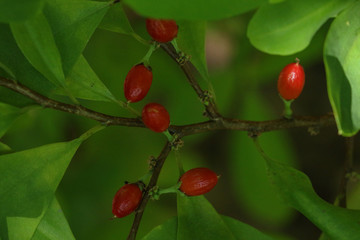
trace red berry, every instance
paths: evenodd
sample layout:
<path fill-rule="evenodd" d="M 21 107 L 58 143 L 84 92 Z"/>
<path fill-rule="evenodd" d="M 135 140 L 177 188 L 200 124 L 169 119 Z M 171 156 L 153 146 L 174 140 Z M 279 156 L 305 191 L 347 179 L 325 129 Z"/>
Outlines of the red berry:
<path fill-rule="evenodd" d="M 186 172 L 182 175 L 180 179 L 181 183 L 180 190 L 184 193 L 189 196 L 195 196 L 204 194 L 208 192 L 217 184 L 218 178 L 218 177 L 215 172 L 207 168 L 195 168 Z"/>
<path fill-rule="evenodd" d="M 137 184 L 126 184 L 118 190 L 114 197 L 112 205 L 112 213 L 113 213 L 115 217 L 120 218 L 124 217 L 128 215 L 134 211 L 138 206 L 141 200 L 142 196 L 142 192 Z"/>
<path fill-rule="evenodd" d="M 135 66 L 131 68 L 131 69 L 128 73 L 125 79 L 124 86 L 124 92 L 126 99 L 130 102 L 137 102 L 141 100 L 145 97 L 149 90 L 150 89 L 153 77 L 151 69 L 149 69 L 142 64 L 139 64 Z"/>
<path fill-rule="evenodd" d="M 147 20 L 146 18 L 146 27 L 149 34 L 155 41 L 164 43 L 173 40 L 177 35 L 178 31 L 178 27 L 175 21 L 173 20 L 168 20 L 152 19 L 148 18 Z"/>
<path fill-rule="evenodd" d="M 304 86 L 305 80 L 305 75 L 303 67 L 300 65 L 298 61 L 294 63 L 289 64 L 283 68 L 279 76 L 278 81 L 278 90 L 282 98 L 286 100 L 290 100 L 295 99 L 300 95 Z"/>
<path fill-rule="evenodd" d="M 165 108 L 161 105 L 157 103 L 149 103 L 143 108 L 142 113 L 142 120 L 147 127 L 152 130 L 156 132 L 162 132 L 166 130 L 169 126 L 170 122 L 170 118 L 169 114 Z"/>

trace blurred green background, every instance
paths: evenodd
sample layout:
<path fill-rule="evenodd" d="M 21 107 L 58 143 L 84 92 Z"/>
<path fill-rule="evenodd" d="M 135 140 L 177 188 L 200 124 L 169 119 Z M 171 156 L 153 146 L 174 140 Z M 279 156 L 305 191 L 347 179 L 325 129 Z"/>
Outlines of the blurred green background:
<path fill-rule="evenodd" d="M 322 47 L 329 24 L 325 24 L 314 38 L 310 46 L 304 51 L 292 56 L 272 56 L 260 52 L 251 46 L 246 36 L 246 28 L 252 12 L 238 17 L 208 23 L 206 50 L 210 80 L 198 80 L 205 89 L 212 83 L 219 111 L 225 116 L 249 120 L 265 120 L 282 117 L 282 104 L 276 89 L 277 76 L 283 67 L 298 57 L 306 71 L 306 83 L 303 93 L 293 106 L 296 115 L 320 115 L 332 111 L 327 97 L 325 73 L 322 58 Z M 125 181 L 134 182 L 147 172 L 149 156 L 158 156 L 165 142 L 165 137 L 146 129 L 111 126 L 93 136 L 81 146 L 71 163 L 57 191 L 57 196 L 74 234 L 77 239 L 126 239 L 133 220 L 133 215 L 122 219 L 110 220 L 112 199 L 115 193 Z M 317 239 L 321 232 L 301 215 L 283 205 L 274 194 L 267 179 L 264 161 L 256 151 L 246 133 L 231 131 L 220 131 L 186 137 L 180 155 L 186 169 L 202 166 L 210 167 L 221 176 L 218 186 L 206 196 L 219 213 L 241 220 L 280 239 Z M 303 171 L 310 177 L 317 193 L 327 201 L 333 202 L 337 192 L 342 169 L 342 159 L 344 155 L 344 144 L 335 127 L 321 129 L 318 136 L 311 136 L 306 129 L 296 129 L 262 134 L 261 140 L 265 150 L 272 158 L 294 166 Z M 159 48 L 151 58 L 154 79 L 150 92 L 144 100 L 132 106 L 140 111 L 147 102 L 159 102 L 169 110 L 172 124 L 183 125 L 207 120 L 202 115 L 203 107 L 178 66 Z M 123 82 L 129 69 L 141 60 L 147 51 L 146 47 L 130 37 L 98 29 L 83 53 L 98 76 L 116 97 L 123 100 Z M 49 109 L 32 111 L 16 121 L 2 140 L 15 151 L 75 138 L 94 125 L 94 121 Z M 139 239 L 153 228 L 176 214 L 176 196 L 170 194 L 148 204 L 138 234 Z M 178 176 L 174 152 L 166 161 L 160 177 L 159 186 L 168 187 L 177 182 Z M 121 116 L 130 116 L 128 112 L 111 103 L 86 101 L 80 101 L 83 105 L 101 112 Z M 128 11 L 130 20 L 135 32 L 147 39 L 144 19 Z"/>

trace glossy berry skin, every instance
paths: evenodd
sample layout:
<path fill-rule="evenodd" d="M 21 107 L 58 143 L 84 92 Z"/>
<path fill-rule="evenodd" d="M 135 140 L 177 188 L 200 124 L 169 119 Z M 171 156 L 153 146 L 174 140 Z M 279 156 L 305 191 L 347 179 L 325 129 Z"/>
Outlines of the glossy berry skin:
<path fill-rule="evenodd" d="M 145 125 L 150 129 L 156 132 L 161 132 L 165 131 L 169 127 L 170 121 L 170 117 L 168 111 L 161 105 L 157 103 L 150 103 L 145 106 L 144 107 L 142 111 L 142 120 Z"/>
<path fill-rule="evenodd" d="M 184 193 L 189 196 L 196 196 L 204 194 L 210 191 L 217 184 L 218 178 L 217 174 L 211 170 L 207 168 L 194 168 L 184 173 L 181 177 L 179 181 L 182 181 L 181 185 L 179 189 Z"/>
<path fill-rule="evenodd" d="M 150 88 L 152 83 L 153 75 L 151 69 L 150 69 L 146 67 L 142 64 L 138 64 L 131 68 L 131 69 L 128 73 L 125 79 L 124 86 L 124 90 L 125 98 L 130 102 L 137 102 L 143 99 L 147 94 Z"/>
<path fill-rule="evenodd" d="M 146 25 L 147 31 L 149 34 L 155 41 L 163 43 L 168 42 L 174 39 L 177 35 L 178 31 L 178 27 L 175 21 L 173 20 L 168 20 L 152 19 L 148 18 L 147 20 L 146 18 Z"/>
<path fill-rule="evenodd" d="M 282 70 L 279 76 L 278 81 L 278 91 L 282 98 L 286 100 L 290 100 L 295 99 L 300 95 L 303 89 L 305 81 L 305 75 L 303 67 L 297 62 L 296 63 L 292 63 L 285 66 Z"/>
<path fill-rule="evenodd" d="M 142 196 L 142 192 L 138 186 L 137 184 L 126 184 L 118 190 L 114 197 L 112 205 L 112 213 L 113 213 L 115 217 L 120 218 L 124 217 L 128 215 L 134 211 L 138 206 L 141 200 Z"/>

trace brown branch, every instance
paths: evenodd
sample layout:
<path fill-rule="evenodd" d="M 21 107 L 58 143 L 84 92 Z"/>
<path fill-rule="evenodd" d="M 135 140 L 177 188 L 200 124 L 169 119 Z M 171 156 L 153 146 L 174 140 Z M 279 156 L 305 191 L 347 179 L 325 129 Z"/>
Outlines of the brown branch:
<path fill-rule="evenodd" d="M 216 120 L 220 118 L 222 118 L 221 117 L 213 100 L 209 95 L 207 91 L 202 90 L 193 73 L 193 70 L 196 69 L 190 61 L 184 60 L 182 63 L 183 56 L 180 56 L 176 51 L 173 46 L 169 43 L 162 43 L 160 45 L 165 52 L 175 61 L 178 63 L 187 78 L 188 81 L 192 87 L 195 91 L 201 101 L 204 105 L 206 110 L 206 115 L 212 120 Z"/>
<path fill-rule="evenodd" d="M 345 140 L 345 145 L 346 149 L 344 161 L 344 169 L 342 177 L 340 183 L 339 191 L 337 199 L 338 201 L 338 205 L 345 208 L 347 207 L 347 203 L 346 192 L 347 186 L 349 179 L 349 175 L 353 170 L 354 149 L 354 138 L 356 137 L 352 136 L 354 137 L 348 137 L 344 138 Z"/>
<path fill-rule="evenodd" d="M 333 114 L 329 113 L 330 114 L 319 116 L 294 116 L 291 120 L 283 118 L 274 120 L 262 121 L 247 121 L 236 119 L 224 118 L 220 118 L 220 120 L 215 122 L 214 121 L 210 121 L 192 124 L 181 126 L 171 126 L 169 129 L 177 134 L 181 138 L 185 136 L 201 133 L 218 130 L 229 130 L 246 131 L 254 135 L 258 135 L 264 132 L 285 129 L 306 127 L 304 128 L 318 128 L 327 126 L 331 126 L 335 125 L 335 120 Z"/>
<path fill-rule="evenodd" d="M 145 189 L 143 197 L 137 210 L 136 211 L 135 218 L 129 234 L 127 240 L 135 240 L 137 232 L 138 229 L 146 206 L 150 198 L 149 192 L 156 186 L 162 167 L 167 157 L 171 151 L 172 147 L 171 143 L 167 142 L 159 155 L 156 160 L 156 164 L 153 169 L 153 173 L 149 182 L 149 183 Z"/>
<path fill-rule="evenodd" d="M 321 116 L 296 116 L 291 120 L 283 118 L 275 120 L 263 121 L 247 121 L 220 117 L 217 121 L 209 121 L 186 125 L 180 126 L 172 125 L 168 128 L 172 134 L 176 134 L 180 138 L 185 136 L 219 130 L 230 130 L 247 131 L 257 135 L 263 132 L 285 129 L 303 127 L 308 128 L 312 127 L 319 128 L 321 127 L 335 125 L 335 121 L 332 114 L 329 114 Z M 107 125 L 116 125 L 134 127 L 144 127 L 144 125 L 140 119 L 134 118 L 126 118 L 109 115 L 94 111 L 85 107 L 68 104 L 53 100 L 42 95 L 34 91 L 19 83 L 0 77 L 0 86 L 3 86 L 13 90 L 33 100 L 42 106 L 70 113 L 92 119 Z"/>
<path fill-rule="evenodd" d="M 126 118 L 113 116 L 97 112 L 79 105 L 73 105 L 60 102 L 53 100 L 42 95 L 36 92 L 21 84 L 2 77 L 0 77 L 0 86 L 6 87 L 27 97 L 31 99 L 42 106 L 47 108 L 51 108 L 62 111 L 85 117 L 91 119 L 95 120 L 106 125 L 118 125 L 132 127 L 144 127 L 144 125 L 140 119 L 132 118 Z"/>

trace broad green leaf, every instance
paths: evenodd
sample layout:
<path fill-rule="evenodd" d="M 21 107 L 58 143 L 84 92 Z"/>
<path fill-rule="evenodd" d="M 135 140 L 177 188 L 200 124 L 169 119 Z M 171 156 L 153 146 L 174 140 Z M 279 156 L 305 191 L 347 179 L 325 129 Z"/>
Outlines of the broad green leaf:
<path fill-rule="evenodd" d="M 75 240 L 75 237 L 73 235 L 64 215 L 60 206 L 56 198 L 54 197 L 49 207 L 40 222 L 34 235 L 31 239 L 34 240 L 49 240 L 47 239 L 56 240 Z"/>
<path fill-rule="evenodd" d="M 73 141 L 51 144 L 23 151 L 2 155 L 0 157 L 0 171 L 2 175 L 0 182 L 0 215 L 0 219 L 6 218 L 7 224 L 7 231 L 4 225 L 0 225 L 0 233 L 8 232 L 9 240 L 17 240 L 19 239 L 26 240 L 31 238 L 44 215 L 54 196 L 55 191 L 67 167 L 81 142 L 103 127 L 95 127 Z"/>
<path fill-rule="evenodd" d="M 78 61 L 75 65 L 72 71 L 66 80 L 66 88 L 70 90 L 74 96 L 80 98 L 90 100 L 105 101 L 116 100 L 111 93 L 101 81 L 96 74 L 92 69 L 84 57 L 81 55 Z M 60 88 L 54 92 L 65 95 L 67 94 Z"/>
<path fill-rule="evenodd" d="M 51 1 L 48 1 L 44 9 L 44 13 L 53 32 L 54 38 L 59 50 L 61 56 L 63 68 L 66 77 L 68 75 L 79 58 L 92 35 L 107 11 L 109 7 L 109 3 L 107 2 L 85 1 L 81 0 L 55 0 Z"/>
<path fill-rule="evenodd" d="M 17 43 L 22 52 L 31 64 L 49 80 L 57 85 L 63 86 L 65 79 L 62 68 L 61 58 L 52 33 L 49 23 L 43 14 L 39 14 L 33 18 L 21 23 L 12 23 L 10 24 L 12 32 Z"/>
<path fill-rule="evenodd" d="M 7 145 L 1 142 L 0 143 L 0 156 L 2 154 L 9 153 L 11 150 L 11 148 Z"/>
<path fill-rule="evenodd" d="M 237 240 L 249 239 L 254 240 L 271 240 L 274 238 L 269 237 L 251 226 L 241 222 L 237 220 L 227 216 L 221 216 L 222 219 L 226 224 Z M 141 240 L 177 240 L 177 216 L 168 220 L 163 224 L 156 227 Z"/>
<path fill-rule="evenodd" d="M 59 143 L 47 145 L 32 149 L 0 156 L 0 171 L 2 175 L 0 182 L 0 195 L 3 196 L 0 200 L 0 206 L 4 206 L 0 210 L 0 216 L 7 217 L 9 235 L 14 237 L 10 239 L 30 239 L 52 199 L 55 191 L 70 161 L 81 142 L 78 138 L 70 142 Z"/>
<path fill-rule="evenodd" d="M 208 73 L 206 60 L 205 55 L 205 44 L 206 22 L 204 21 L 178 21 L 179 29 L 178 36 L 176 39 L 177 42 L 181 51 L 190 56 L 191 61 L 205 80 L 208 78 Z"/>
<path fill-rule="evenodd" d="M 224 221 L 232 232 L 237 240 L 249 239 L 254 240 L 271 240 L 274 239 L 264 234 L 255 228 L 253 228 L 253 227 L 228 216 L 222 216 L 222 217 Z"/>
<path fill-rule="evenodd" d="M 276 194 L 271 187 L 271 184 L 267 176 L 267 172 L 266 165 L 261 157 L 258 153 L 251 139 L 246 133 L 238 132 L 234 132 L 232 138 L 230 147 L 231 155 L 231 159 L 229 167 L 233 184 L 232 188 L 237 190 L 235 193 L 240 205 L 255 219 L 265 224 L 279 227 L 289 221 L 293 214 L 293 210 L 282 203 L 278 198 Z M 242 102 L 242 113 L 239 115 L 241 119 L 261 121 L 276 118 L 258 91 L 249 91 L 243 95 L 243 98 L 237 100 Z M 293 152 L 291 143 L 284 132 L 272 132 L 270 133 L 264 133 L 261 137 L 264 142 L 264 146 L 268 149 L 270 154 L 285 163 L 293 165 L 295 157 Z M 281 100 L 279 98 L 279 104 L 282 104 Z"/>
<path fill-rule="evenodd" d="M 324 52 L 324 59 L 327 78 L 328 93 L 338 127 L 339 134 L 346 136 L 354 135 L 360 129 L 360 72 L 359 63 L 360 41 L 360 19 L 357 17 L 360 10 L 360 2 L 358 1 L 341 13 L 334 21 L 331 26 L 325 43 Z"/>
<path fill-rule="evenodd" d="M 11 125 L 18 117 L 24 113 L 25 113 L 25 110 L 13 106 L 8 104 L 2 103 L 0 101 L 0 138 L 2 137 Z"/>
<path fill-rule="evenodd" d="M 210 20 L 228 18 L 248 11 L 256 8 L 262 4 L 267 2 L 267 0 L 254 0 L 250 1 L 244 0 L 225 0 L 221 1 L 211 0 L 199 0 L 195 1 L 189 0 L 174 0 L 170 1 L 166 0 L 156 0 L 152 1 L 144 0 L 125 0 L 126 3 L 141 15 L 159 18 L 182 20 Z"/>
<path fill-rule="evenodd" d="M 270 54 L 289 55 L 300 51 L 306 48 L 317 31 L 328 19 L 335 16 L 339 12 L 349 5 L 353 0 L 316 0 L 318 1 L 308 0 L 299 1 L 293 0 L 289 0 L 276 4 L 267 4 L 259 8 L 249 23 L 247 35 L 254 46 L 260 50 Z"/>
<path fill-rule="evenodd" d="M 0 0 L 0 22 L 7 22 L 22 21 L 32 17 L 41 11 L 41 10 L 43 6 L 44 0 L 30 0 L 32 1 L 26 0 Z"/>
<path fill-rule="evenodd" d="M 7 70 L 0 69 L 1 74 L 6 77 L 15 79 L 19 82 L 32 89 L 40 93 L 47 95 L 50 89 L 54 88 L 54 84 L 50 82 L 38 71 L 34 68 L 24 56 L 21 51 L 18 47 L 12 35 L 9 25 L 5 24 L 0 24 L 0 62 L 9 69 Z M 13 104 L 17 106 L 25 106 L 33 103 L 33 101 L 10 90 L 1 87 L 0 92 L 0 101 Z"/>
<path fill-rule="evenodd" d="M 107 13 L 104 17 L 102 21 L 99 26 L 99 28 L 115 32 L 124 34 L 128 34 L 130 35 L 134 33 L 132 28 L 126 15 L 123 9 L 123 8 L 122 4 L 115 4 L 113 5 L 112 5 Z"/>
<path fill-rule="evenodd" d="M 177 200 L 178 218 L 178 222 L 177 239 L 180 240 L 196 239 L 199 240 L 216 240 L 221 239 L 234 240 L 236 239 L 230 230 L 221 217 L 216 211 L 210 203 L 206 200 L 204 196 L 189 197 L 178 195 Z"/>
<path fill-rule="evenodd" d="M 141 239 L 143 240 L 176 240 L 177 238 L 177 217 L 173 217 L 161 225 L 158 226 L 151 230 L 146 236 Z"/>
<path fill-rule="evenodd" d="M 287 204 L 300 212 L 332 239 L 341 240 L 355 240 L 359 238 L 360 234 L 360 210 L 350 210 L 334 206 L 321 199 L 315 192 L 309 179 L 305 174 L 295 169 L 267 158 L 268 173 L 271 180 L 281 199 Z"/>

